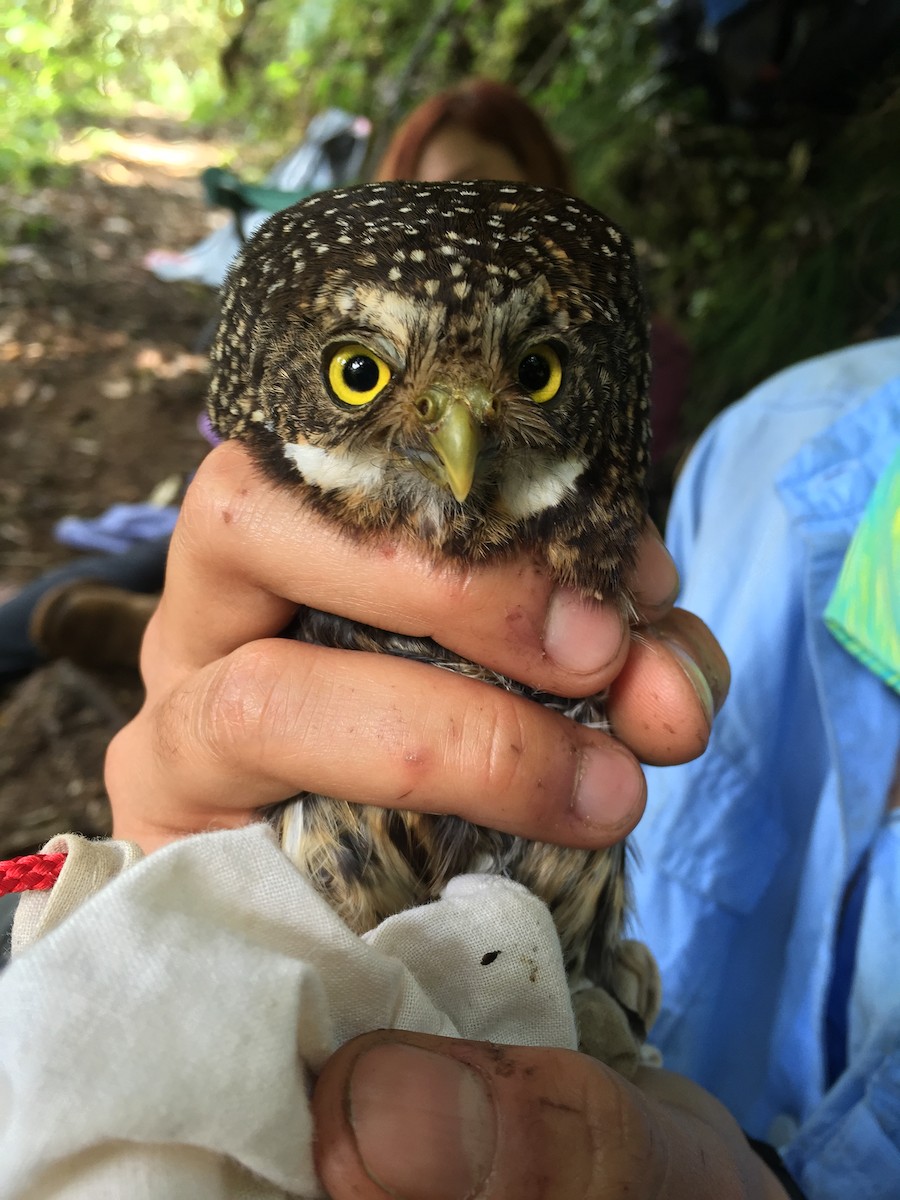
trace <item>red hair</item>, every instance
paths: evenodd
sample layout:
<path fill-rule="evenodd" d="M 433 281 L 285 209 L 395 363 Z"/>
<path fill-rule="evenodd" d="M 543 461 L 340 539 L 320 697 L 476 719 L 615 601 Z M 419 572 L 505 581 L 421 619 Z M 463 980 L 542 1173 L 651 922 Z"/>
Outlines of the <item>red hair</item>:
<path fill-rule="evenodd" d="M 570 192 L 571 188 L 570 172 L 565 159 L 540 116 L 510 86 L 487 80 L 472 80 L 438 93 L 418 106 L 396 130 L 375 174 L 377 180 L 414 180 L 427 142 L 443 127 L 449 124 L 459 125 L 484 140 L 502 146 L 517 163 L 529 182 Z"/>

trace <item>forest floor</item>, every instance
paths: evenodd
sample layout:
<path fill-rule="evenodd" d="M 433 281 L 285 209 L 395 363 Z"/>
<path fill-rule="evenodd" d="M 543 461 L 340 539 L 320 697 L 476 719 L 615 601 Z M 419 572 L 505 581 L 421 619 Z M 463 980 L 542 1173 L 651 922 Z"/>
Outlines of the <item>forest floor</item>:
<path fill-rule="evenodd" d="M 198 176 L 204 167 L 222 162 L 222 147 L 188 138 L 172 121 L 137 117 L 100 132 L 90 143 L 73 141 L 64 148 L 69 167 L 23 197 L 0 189 L 0 495 L 0 603 L 23 583 L 73 555 L 54 539 L 54 526 L 62 516 L 96 517 L 114 503 L 146 501 L 162 483 L 177 492 L 208 448 L 196 429 L 206 386 L 206 356 L 196 352 L 203 329 L 217 311 L 213 293 L 197 285 L 158 282 L 142 265 L 144 255 L 153 248 L 185 249 L 207 233 L 217 219 L 205 209 Z M 44 668 L 0 695 L 0 859 L 30 850 L 58 831 L 102 834 L 109 826 L 102 778 L 103 751 L 112 733 L 141 703 L 138 676 L 94 677 L 63 661 Z"/>

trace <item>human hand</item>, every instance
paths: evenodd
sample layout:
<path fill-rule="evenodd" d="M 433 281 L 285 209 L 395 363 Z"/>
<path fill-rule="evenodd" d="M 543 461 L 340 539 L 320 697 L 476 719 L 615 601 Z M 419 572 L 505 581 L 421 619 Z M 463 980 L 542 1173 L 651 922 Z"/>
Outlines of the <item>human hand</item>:
<path fill-rule="evenodd" d="M 337 533 L 289 492 L 264 480 L 241 445 L 230 441 L 206 456 L 188 492 L 170 550 L 165 591 L 146 635 L 141 658 L 147 696 L 140 714 L 114 738 L 107 757 L 107 784 L 113 807 L 115 834 L 151 849 L 191 832 L 244 824 L 261 808 L 305 789 L 381 805 L 451 812 L 499 829 L 575 846 L 599 847 L 621 839 L 638 822 L 644 804 L 644 783 L 637 759 L 660 763 L 687 761 L 705 748 L 714 711 L 727 689 L 727 665 L 713 638 L 698 619 L 671 608 L 678 581 L 670 558 L 649 526 L 631 584 L 646 625 L 633 637 L 615 605 L 585 605 L 571 593 L 554 590 L 541 566 L 525 557 L 472 570 L 436 567 L 404 545 L 357 543 Z M 328 649 L 276 637 L 301 603 L 403 633 L 421 635 L 534 687 L 575 698 L 610 688 L 608 710 L 615 737 L 587 729 L 506 691 L 429 666 L 387 656 Z"/>
<path fill-rule="evenodd" d="M 331 1200 L 524 1200 L 533 1196 L 563 1200 L 618 1200 L 626 1195 L 659 1200 L 785 1200 L 785 1191 L 749 1146 L 734 1120 L 713 1097 L 683 1078 L 661 1070 L 643 1069 L 631 1083 L 595 1060 L 569 1051 L 500 1046 L 394 1031 L 382 1031 L 347 1042 L 327 1063 L 314 1091 L 316 1166 Z"/>

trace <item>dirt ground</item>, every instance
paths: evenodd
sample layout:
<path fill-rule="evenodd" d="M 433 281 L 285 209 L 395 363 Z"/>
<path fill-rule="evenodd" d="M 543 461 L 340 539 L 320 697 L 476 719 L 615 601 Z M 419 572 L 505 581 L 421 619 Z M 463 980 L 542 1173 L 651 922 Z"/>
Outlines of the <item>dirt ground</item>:
<path fill-rule="evenodd" d="M 70 176 L 22 197 L 0 190 L 0 231 L 4 243 L 0 271 L 0 600 L 13 594 L 19 585 L 73 555 L 54 539 L 54 524 L 65 515 L 96 517 L 113 503 L 147 500 L 161 483 L 177 491 L 208 448 L 196 429 L 207 380 L 205 356 L 196 352 L 201 333 L 216 311 L 214 294 L 199 286 L 158 282 L 142 265 L 143 256 L 153 248 L 186 249 L 221 219 L 205 210 L 197 176 L 205 166 L 221 162 L 222 148 L 189 138 L 173 124 L 145 117 L 104 132 L 104 155 L 92 158 L 78 141 L 67 147 Z M 109 816 L 102 783 L 103 752 L 110 735 L 141 702 L 138 677 L 93 677 L 65 662 L 41 670 L 0 697 L 0 859 L 29 850 L 56 832 L 72 829 L 94 835 L 106 831 Z"/>

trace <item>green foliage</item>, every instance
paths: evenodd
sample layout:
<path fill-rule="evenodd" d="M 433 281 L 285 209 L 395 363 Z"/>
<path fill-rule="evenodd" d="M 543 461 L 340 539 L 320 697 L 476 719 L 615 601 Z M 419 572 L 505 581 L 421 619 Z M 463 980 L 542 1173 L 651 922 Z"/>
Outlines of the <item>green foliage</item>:
<path fill-rule="evenodd" d="M 24 185 L 32 168 L 53 159 L 62 126 L 84 112 L 99 116 L 130 111 L 138 101 L 154 103 L 174 112 L 186 113 L 220 91 L 216 53 L 223 36 L 223 23 L 240 0 L 221 0 L 218 6 L 199 0 L 185 0 L 173 9 L 157 0 L 35 0 L 29 5 L 14 3 L 0 11 L 0 178 Z"/>
<path fill-rule="evenodd" d="M 619 136 L 593 175 L 586 169 L 586 191 L 617 214 L 647 245 L 645 254 L 654 301 L 679 320 L 696 353 L 695 391 L 688 426 L 696 432 L 720 407 L 783 365 L 877 333 L 881 322 L 900 307 L 900 168 L 894 147 L 900 144 L 900 76 L 878 86 L 851 116 L 826 120 L 811 116 L 768 131 L 711 125 L 706 117 L 688 109 L 660 109 L 634 124 L 628 141 Z"/>
<path fill-rule="evenodd" d="M 57 131 L 57 117 L 63 101 L 55 85 L 55 74 L 52 65 L 55 58 L 56 40 L 53 30 L 42 20 L 28 14 L 21 6 L 13 6 L 0 13 L 0 140 L 0 179 L 19 175 L 20 165 L 45 158 L 53 144 Z"/>

